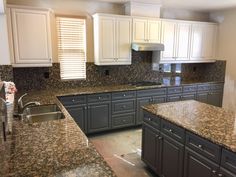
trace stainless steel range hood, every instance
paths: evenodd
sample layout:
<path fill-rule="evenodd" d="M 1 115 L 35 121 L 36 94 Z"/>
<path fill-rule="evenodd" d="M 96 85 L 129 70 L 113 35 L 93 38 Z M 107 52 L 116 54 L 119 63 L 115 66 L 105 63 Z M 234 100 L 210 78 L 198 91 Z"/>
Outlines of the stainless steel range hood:
<path fill-rule="evenodd" d="M 132 49 L 136 51 L 164 51 L 164 44 L 158 43 L 132 43 Z"/>

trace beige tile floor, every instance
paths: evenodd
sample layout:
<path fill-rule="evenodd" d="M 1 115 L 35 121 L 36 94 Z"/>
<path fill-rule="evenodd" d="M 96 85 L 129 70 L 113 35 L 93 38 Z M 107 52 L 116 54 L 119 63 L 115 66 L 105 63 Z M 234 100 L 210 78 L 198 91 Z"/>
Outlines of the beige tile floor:
<path fill-rule="evenodd" d="M 118 177 L 153 177 L 155 176 L 152 171 L 148 168 L 146 166 L 141 160 L 141 136 L 142 132 L 141 128 L 135 129 L 124 130 L 113 132 L 109 132 L 102 134 L 89 136 L 90 141 L 93 143 L 98 151 L 112 168 Z"/>

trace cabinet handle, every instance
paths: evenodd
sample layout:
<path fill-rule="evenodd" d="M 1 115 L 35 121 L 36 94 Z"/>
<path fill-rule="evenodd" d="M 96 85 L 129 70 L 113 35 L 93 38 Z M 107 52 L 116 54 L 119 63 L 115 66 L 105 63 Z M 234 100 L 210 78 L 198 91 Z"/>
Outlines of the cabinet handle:
<path fill-rule="evenodd" d="M 152 118 L 148 118 L 149 121 L 152 121 Z"/>
<path fill-rule="evenodd" d="M 99 95 L 98 99 L 101 100 L 101 97 Z"/>
<path fill-rule="evenodd" d="M 160 136 L 159 137 L 158 139 L 161 140 L 164 138 Z"/>
<path fill-rule="evenodd" d="M 168 132 L 173 133 L 173 130 L 171 129 L 168 130 L 170 131 Z"/>
<path fill-rule="evenodd" d="M 199 144 L 198 147 L 198 148 L 202 149 L 203 147 L 203 146 Z"/>
<path fill-rule="evenodd" d="M 85 105 L 84 109 L 87 110 L 87 107 Z"/>
<path fill-rule="evenodd" d="M 215 174 L 216 174 L 216 170 L 212 170 L 212 173 Z"/>

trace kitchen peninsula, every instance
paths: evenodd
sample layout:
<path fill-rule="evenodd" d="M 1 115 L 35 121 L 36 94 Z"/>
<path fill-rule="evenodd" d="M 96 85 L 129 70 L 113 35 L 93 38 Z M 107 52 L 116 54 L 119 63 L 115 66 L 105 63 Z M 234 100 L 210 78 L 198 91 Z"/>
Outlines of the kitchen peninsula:
<path fill-rule="evenodd" d="M 235 113 L 220 108 L 196 101 L 190 100 L 191 101 L 174 102 L 170 103 L 154 104 L 143 107 L 144 111 L 144 120 L 142 140 L 142 160 L 160 176 L 171 177 L 171 176 L 182 177 L 195 177 L 199 176 L 203 177 L 223 177 L 236 177 L 236 138 Z"/>

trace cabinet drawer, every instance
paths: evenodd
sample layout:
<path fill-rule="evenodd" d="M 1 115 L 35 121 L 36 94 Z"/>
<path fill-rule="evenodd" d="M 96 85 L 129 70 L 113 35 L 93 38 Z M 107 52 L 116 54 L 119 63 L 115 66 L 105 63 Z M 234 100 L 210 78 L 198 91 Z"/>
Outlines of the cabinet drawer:
<path fill-rule="evenodd" d="M 187 132 L 186 135 L 186 145 L 195 151 L 212 160 L 218 163 L 219 163 L 220 157 L 220 153 L 221 149 L 220 146 L 217 145 L 194 134 L 189 132 Z"/>
<path fill-rule="evenodd" d="M 236 173 L 236 153 L 231 152 L 225 149 L 223 149 L 222 152 L 221 162 L 221 166 L 229 170 L 234 173 Z"/>
<path fill-rule="evenodd" d="M 152 89 L 142 90 L 137 91 L 137 97 L 153 96 L 158 95 L 165 95 L 166 93 L 166 88 L 160 88 L 156 89 Z"/>
<path fill-rule="evenodd" d="M 163 120 L 161 122 L 161 130 L 163 133 L 176 140 L 179 142 L 184 143 L 184 139 L 185 133 L 184 129 L 173 124 L 167 121 Z"/>
<path fill-rule="evenodd" d="M 195 100 L 196 98 L 196 94 L 185 94 L 182 96 L 182 100 Z"/>
<path fill-rule="evenodd" d="M 210 89 L 210 85 L 208 84 L 199 84 L 197 87 L 197 91 L 208 91 Z"/>
<path fill-rule="evenodd" d="M 128 126 L 135 125 L 135 113 L 127 113 L 129 114 L 125 114 L 112 116 L 112 126 L 113 128 L 124 127 Z"/>
<path fill-rule="evenodd" d="M 57 98 L 61 101 L 64 106 L 76 105 L 81 104 L 86 104 L 86 96 L 84 95 L 76 96 L 77 95 L 73 96 L 62 96 Z"/>
<path fill-rule="evenodd" d="M 136 96 L 136 91 L 128 91 L 126 92 L 116 92 L 112 93 L 112 98 L 113 100 L 128 99 L 134 99 Z"/>
<path fill-rule="evenodd" d="M 122 113 L 127 112 L 131 112 L 135 111 L 136 103 L 136 101 L 134 100 L 124 100 L 122 101 L 113 101 L 112 104 L 112 114 Z"/>
<path fill-rule="evenodd" d="M 224 86 L 223 84 L 211 84 L 210 89 L 213 90 L 223 90 Z"/>
<path fill-rule="evenodd" d="M 97 102 L 107 101 L 111 100 L 111 94 L 109 93 L 105 94 L 97 94 L 89 95 L 88 98 L 88 103 Z"/>
<path fill-rule="evenodd" d="M 176 94 L 178 95 L 171 95 L 167 97 L 167 102 L 181 101 L 182 97 L 182 95 L 180 94 Z"/>
<path fill-rule="evenodd" d="M 182 93 L 182 87 L 172 87 L 168 88 L 168 94 L 175 94 Z"/>
<path fill-rule="evenodd" d="M 145 111 L 144 112 L 144 116 L 143 114 L 144 118 L 143 116 L 143 121 L 150 125 L 155 127 L 156 128 L 160 130 L 160 125 L 161 123 L 160 118 L 155 115 L 152 114 Z"/>
<path fill-rule="evenodd" d="M 191 85 L 187 86 L 183 86 L 183 90 L 184 94 L 186 92 L 193 92 L 197 91 L 197 85 Z"/>

